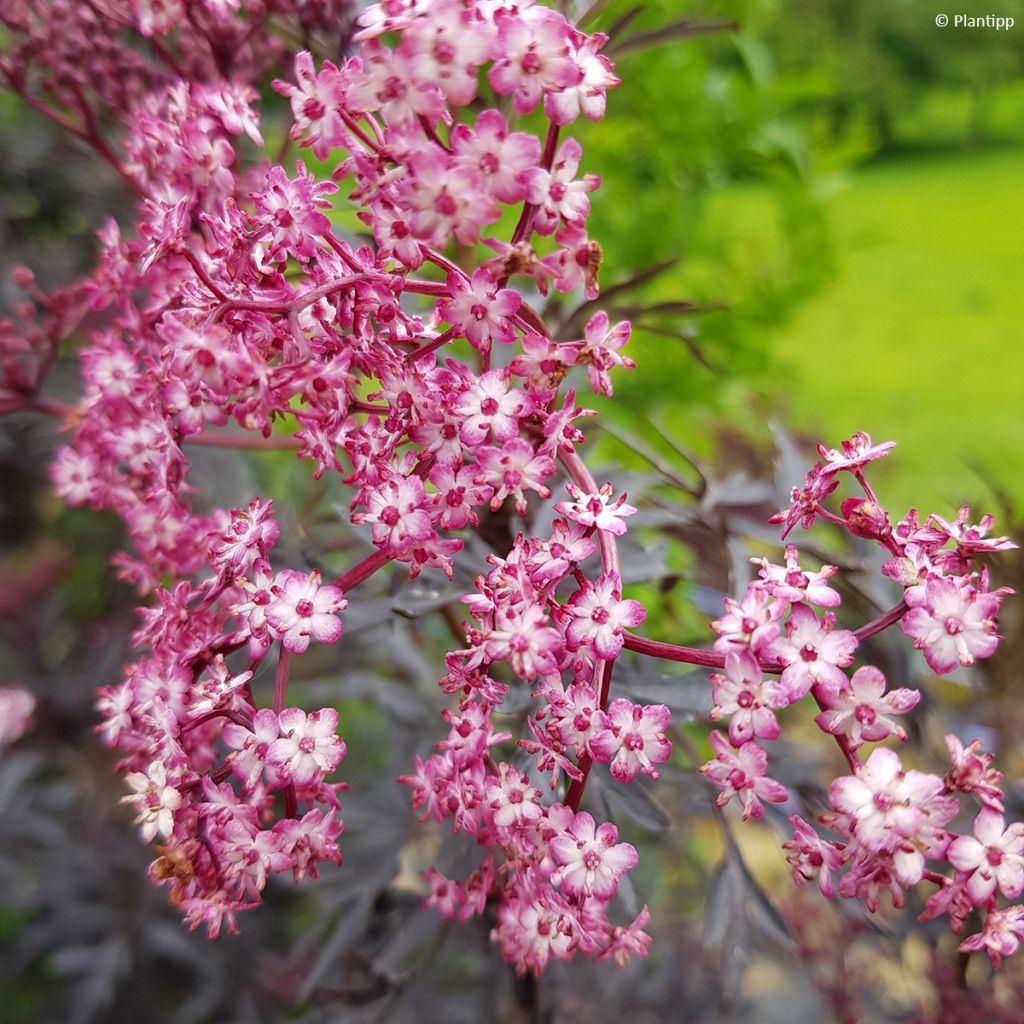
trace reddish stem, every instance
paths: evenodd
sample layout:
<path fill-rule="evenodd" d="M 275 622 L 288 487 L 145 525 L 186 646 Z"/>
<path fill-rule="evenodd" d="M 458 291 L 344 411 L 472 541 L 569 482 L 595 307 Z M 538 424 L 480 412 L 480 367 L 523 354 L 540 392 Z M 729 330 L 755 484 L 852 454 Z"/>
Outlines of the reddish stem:
<path fill-rule="evenodd" d="M 223 291 L 212 279 L 193 250 L 186 246 L 181 252 L 205 286 L 220 302 L 225 303 L 230 301 L 228 297 Z"/>
<path fill-rule="evenodd" d="M 901 600 L 898 604 L 885 613 L 854 631 L 855 638 L 860 642 L 881 632 L 901 619 L 910 610 L 905 600 Z"/>
<path fill-rule="evenodd" d="M 342 575 L 333 581 L 333 585 L 345 592 L 354 587 L 372 575 L 385 565 L 392 561 L 393 557 L 387 547 L 378 550 L 348 570 Z"/>
<path fill-rule="evenodd" d="M 535 204 L 525 203 L 522 212 L 511 239 L 511 244 L 515 245 L 523 241 L 531 235 L 537 208 Z M 560 129 L 558 125 L 550 123 L 548 129 L 540 166 L 544 169 L 550 171 L 553 161 Z"/>
<path fill-rule="evenodd" d="M 576 452 L 569 453 L 559 450 L 559 456 L 572 481 L 585 493 L 592 494 L 600 490 L 587 466 Z M 603 571 L 620 576 L 620 565 L 615 537 L 606 531 L 596 531 Z M 584 753 L 579 762 L 580 778 L 571 782 L 565 802 L 575 811 L 579 807 L 592 766 L 592 758 Z M 604 711 L 608 706 L 614 661 L 603 662 L 599 708 Z"/>
<path fill-rule="evenodd" d="M 275 677 L 275 681 L 272 705 L 272 709 L 275 715 L 280 715 L 283 709 L 287 692 L 292 654 L 286 650 L 282 644 L 279 655 Z"/>
<path fill-rule="evenodd" d="M 584 753 L 579 762 L 578 767 L 581 773 L 581 778 L 572 780 L 568 790 L 565 802 L 574 812 L 578 811 L 592 765 L 592 759 L 589 753 Z M 610 686 L 614 661 L 607 661 L 603 663 L 601 680 L 600 705 L 602 709 L 607 707 L 610 690 Z"/>
<path fill-rule="evenodd" d="M 282 437 L 274 436 L 267 438 L 260 435 L 213 432 L 189 435 L 182 439 L 182 443 L 204 446 L 243 450 L 296 450 L 302 446 L 302 441 L 294 437 Z"/>

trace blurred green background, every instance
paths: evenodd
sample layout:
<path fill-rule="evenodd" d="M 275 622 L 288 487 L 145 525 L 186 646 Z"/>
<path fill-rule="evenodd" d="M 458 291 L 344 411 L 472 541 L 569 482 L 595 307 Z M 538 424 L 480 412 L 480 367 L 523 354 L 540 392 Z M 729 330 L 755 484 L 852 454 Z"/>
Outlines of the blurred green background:
<path fill-rule="evenodd" d="M 771 442 L 764 424 L 777 418 L 791 430 L 833 445 L 858 428 L 900 445 L 880 476 L 897 513 L 910 504 L 945 515 L 963 499 L 1018 508 L 1024 503 L 1024 354 L 1019 341 L 1024 301 L 1019 275 L 1024 219 L 1024 10 L 1010 2 L 962 3 L 956 12 L 1018 17 L 1013 29 L 937 27 L 944 0 L 725 0 L 688 4 L 665 0 L 636 8 L 612 2 L 594 22 L 613 36 L 610 47 L 624 85 L 610 95 L 608 120 L 583 130 L 587 168 L 602 175 L 590 230 L 605 246 L 604 288 L 662 259 L 679 261 L 644 288 L 648 302 L 686 299 L 730 308 L 687 317 L 658 314 L 631 317 L 656 329 L 636 331 L 633 354 L 641 369 L 616 381 L 617 397 L 634 409 L 633 427 L 647 418 L 683 436 L 698 450 L 714 448 L 715 423 L 729 422 Z M 740 29 L 691 38 L 683 25 L 648 49 L 624 41 L 681 18 L 693 23 L 736 20 Z"/>

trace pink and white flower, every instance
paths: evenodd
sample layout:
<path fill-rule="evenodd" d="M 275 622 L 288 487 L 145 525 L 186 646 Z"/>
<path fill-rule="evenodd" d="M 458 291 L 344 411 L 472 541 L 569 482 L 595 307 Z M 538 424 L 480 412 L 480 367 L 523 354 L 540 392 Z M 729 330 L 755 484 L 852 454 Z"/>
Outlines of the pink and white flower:
<path fill-rule="evenodd" d="M 1006 827 L 1003 815 L 989 808 L 983 808 L 974 821 L 974 835 L 957 837 L 950 843 L 946 856 L 952 866 L 962 873 L 968 892 L 978 906 L 994 906 L 996 887 L 1008 898 L 1015 899 L 1024 891 L 1024 824 L 1016 822 Z"/>
<path fill-rule="evenodd" d="M 892 716 L 905 714 L 916 707 L 921 697 L 919 689 L 899 688 L 886 692 L 885 676 L 875 666 L 862 666 L 856 670 L 847 686 L 839 690 L 822 687 L 819 696 L 824 709 L 816 718 L 819 727 L 832 735 L 848 735 L 851 749 L 856 749 L 866 742 L 875 742 L 894 736 L 901 740 L 906 740 L 906 732 Z"/>
<path fill-rule="evenodd" d="M 901 630 L 913 639 L 915 648 L 923 650 L 925 659 L 931 669 L 939 675 L 946 674 L 958 666 L 971 666 L 977 658 L 989 658 L 998 647 L 997 616 L 1002 597 L 998 593 L 980 591 L 970 584 L 955 579 L 931 577 L 926 583 L 920 596 L 908 594 L 908 603 L 915 602 L 901 621 Z"/>
<path fill-rule="evenodd" d="M 554 861 L 559 865 L 552 877 L 553 883 L 560 884 L 565 894 L 574 899 L 596 898 L 605 901 L 611 900 L 617 890 L 620 877 L 638 863 L 637 850 L 629 843 L 618 843 L 618 829 L 609 821 L 597 826 L 593 817 L 585 812 L 579 812 L 564 832 L 551 839 L 549 846 Z"/>
<path fill-rule="evenodd" d="M 347 607 L 347 600 L 340 589 L 331 585 L 321 585 L 320 573 L 314 570 L 309 575 L 292 570 L 282 570 L 276 577 L 272 590 L 274 598 L 266 608 L 266 620 L 268 628 L 279 637 L 287 650 L 299 655 L 308 649 L 311 638 L 323 643 L 335 643 L 342 635 L 342 623 L 337 614 Z"/>
<path fill-rule="evenodd" d="M 764 816 L 763 800 L 774 803 L 784 803 L 788 798 L 788 792 L 782 784 L 767 776 L 767 751 L 754 741 L 748 741 L 735 750 L 718 731 L 711 733 L 711 743 L 716 755 L 715 759 L 701 766 L 700 771 L 713 784 L 721 790 L 715 806 L 724 807 L 734 796 L 738 796 L 742 807 L 742 816 L 745 821 L 750 816 L 759 820 Z"/>
<path fill-rule="evenodd" d="M 655 766 L 668 760 L 673 747 L 665 735 L 670 723 L 669 709 L 664 705 L 637 705 L 624 698 L 617 698 L 611 702 L 605 714 L 603 727 L 591 738 L 589 746 L 595 762 L 610 763 L 611 776 L 618 782 L 630 782 L 641 772 L 655 779 L 660 775 Z"/>
<path fill-rule="evenodd" d="M 346 754 L 346 745 L 336 734 L 338 726 L 338 712 L 332 708 L 323 709 L 308 715 L 300 708 L 285 708 L 278 717 L 280 736 L 268 745 L 265 761 L 284 779 L 299 786 L 308 786 L 335 769 Z"/>

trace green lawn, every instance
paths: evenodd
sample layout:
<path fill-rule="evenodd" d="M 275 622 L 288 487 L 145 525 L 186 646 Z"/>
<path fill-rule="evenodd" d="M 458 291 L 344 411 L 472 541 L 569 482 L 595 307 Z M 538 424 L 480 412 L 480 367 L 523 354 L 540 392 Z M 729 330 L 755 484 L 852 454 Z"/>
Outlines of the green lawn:
<path fill-rule="evenodd" d="M 823 201 L 831 242 L 834 276 L 780 325 L 768 323 L 753 300 L 737 303 L 725 317 L 744 317 L 762 355 L 763 372 L 753 388 L 769 394 L 752 402 L 749 385 L 718 391 L 719 413 L 755 431 L 774 410 L 788 426 L 834 443 L 859 428 L 900 445 L 880 474 L 884 489 L 894 504 L 919 504 L 924 511 L 950 512 L 964 499 L 993 506 L 989 481 L 1008 492 L 1018 509 L 1024 508 L 1024 236 L 1024 147 L 1011 147 L 973 153 L 949 149 L 872 163 L 830 183 L 833 191 Z M 779 278 L 783 226 L 769 194 L 763 187 L 735 185 L 725 188 L 708 203 L 695 252 L 705 252 L 710 242 L 730 254 L 726 266 L 739 267 L 738 279 Z M 732 284 L 721 263 L 698 258 L 688 262 L 673 286 L 687 294 L 731 296 Z M 684 436 L 695 427 L 685 411 L 690 394 L 698 393 L 707 376 L 692 362 L 670 374 L 678 398 L 678 425 Z M 637 342 L 638 388 L 655 388 L 660 400 L 668 391 L 643 369 L 657 356 L 650 341 Z M 686 362 L 683 353 L 671 352 L 671 361 Z"/>
<path fill-rule="evenodd" d="M 858 170 L 848 186 L 826 201 L 836 245 L 836 277 L 823 293 L 802 307 L 773 344 L 793 374 L 788 399 L 794 425 L 820 428 L 832 439 L 861 426 L 878 438 L 894 438 L 901 444 L 887 486 L 892 496 L 948 510 L 962 498 L 984 498 L 987 490 L 973 466 L 1024 504 L 1024 324 L 1022 150 L 903 159 Z"/>

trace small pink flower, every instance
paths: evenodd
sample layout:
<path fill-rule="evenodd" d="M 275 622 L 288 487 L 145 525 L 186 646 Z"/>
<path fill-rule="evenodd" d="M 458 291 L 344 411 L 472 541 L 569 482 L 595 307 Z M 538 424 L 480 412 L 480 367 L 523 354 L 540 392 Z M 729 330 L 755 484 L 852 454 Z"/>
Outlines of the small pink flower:
<path fill-rule="evenodd" d="M 609 371 L 614 367 L 635 368 L 636 364 L 631 358 L 621 355 L 621 350 L 629 340 L 631 329 L 630 321 L 621 321 L 611 328 L 607 313 L 602 310 L 593 315 L 585 326 L 583 342 L 574 343 L 578 349 L 577 363 L 588 365 L 588 376 L 594 393 L 611 397 L 613 393 Z"/>
<path fill-rule="evenodd" d="M 775 598 L 755 584 L 751 584 L 740 602 L 728 597 L 724 599 L 725 614 L 710 624 L 717 636 L 713 650 L 723 653 L 748 648 L 755 654 L 760 654 L 780 633 L 779 620 L 786 614 L 788 603 Z"/>
<path fill-rule="evenodd" d="M 824 692 L 839 693 L 848 687 L 847 678 L 842 669 L 853 663 L 858 641 L 850 630 L 833 630 L 834 616 L 827 612 L 823 622 L 809 605 L 797 604 L 792 607 L 785 629 L 785 635 L 777 637 L 763 652 L 765 658 L 779 661 L 786 666 L 781 675 L 777 685 L 789 704 L 805 696 L 812 686 L 818 687 Z"/>
<path fill-rule="evenodd" d="M 536 136 L 520 132 L 509 132 L 505 119 L 498 110 L 487 109 L 481 112 L 473 129 L 463 124 L 456 125 L 451 131 L 451 143 L 455 165 L 473 168 L 479 174 L 486 187 L 497 200 L 506 203 L 518 203 L 525 199 L 526 187 L 522 179 L 523 173 L 538 164 L 541 154 L 540 141 Z"/>
<path fill-rule="evenodd" d="M 615 574 L 604 574 L 593 584 L 586 580 L 584 586 L 573 594 L 564 609 L 573 616 L 566 630 L 566 637 L 570 650 L 577 650 L 585 646 L 592 646 L 597 657 L 610 660 L 618 656 L 624 643 L 623 630 L 640 624 L 647 617 L 641 602 L 621 599 L 621 582 Z"/>
<path fill-rule="evenodd" d="M 872 461 L 886 456 L 890 450 L 896 446 L 896 442 L 884 442 L 878 445 L 873 445 L 869 434 L 859 431 L 850 440 L 841 442 L 839 450 L 826 448 L 822 443 L 818 445 L 818 452 L 825 461 L 824 472 L 831 473 L 842 471 L 857 472 Z"/>
<path fill-rule="evenodd" d="M 772 741 L 778 737 L 780 729 L 772 709 L 787 706 L 787 702 L 778 689 L 767 682 L 756 660 L 748 649 L 726 654 L 724 673 L 710 676 L 713 687 L 712 694 L 714 705 L 709 716 L 713 722 L 728 717 L 730 742 L 737 748 L 755 737 Z"/>
<path fill-rule="evenodd" d="M 952 866 L 965 874 L 967 891 L 978 906 L 994 906 L 996 887 L 1008 898 L 1015 899 L 1024 891 L 1024 824 L 1014 823 L 1004 829 L 1004 816 L 993 810 L 984 807 L 975 818 L 973 836 L 960 836 L 950 843 L 946 856 Z"/>
<path fill-rule="evenodd" d="M 827 565 L 817 572 L 807 572 L 800 569 L 796 546 L 788 545 L 785 550 L 786 566 L 782 567 L 771 563 L 765 558 L 750 560 L 760 566 L 761 581 L 758 585 L 774 596 L 794 604 L 803 603 L 828 608 L 837 606 L 842 602 L 839 594 L 825 582 L 838 571 L 838 567 Z"/>
<path fill-rule="evenodd" d="M 832 872 L 838 871 L 844 863 L 843 848 L 823 840 L 812 826 L 799 816 L 795 815 L 788 819 L 794 827 L 794 838 L 782 844 L 783 848 L 792 851 L 787 858 L 792 868 L 793 881 L 798 887 L 806 885 L 816 879 L 825 898 L 833 898 L 835 891 Z"/>
<path fill-rule="evenodd" d="M 455 327 L 477 349 L 485 349 L 493 339 L 508 344 L 516 339 L 516 331 L 510 319 L 518 310 L 521 304 L 521 294 L 511 289 L 498 287 L 498 282 L 491 272 L 479 267 L 468 281 L 462 275 L 450 274 L 448 278 L 449 297 L 438 304 L 439 315 Z"/>
<path fill-rule="evenodd" d="M 909 841 L 915 850 L 903 866 L 903 884 L 917 884 L 924 867 L 923 850 L 931 850 L 934 856 L 942 852 L 947 837 L 943 828 L 959 810 L 959 803 L 955 797 L 945 795 L 942 778 L 915 770 L 905 771 L 897 753 L 886 746 L 874 750 L 853 776 L 845 776 L 833 781 L 829 789 L 829 805 L 849 817 L 851 833 L 865 850 L 875 852 L 900 850 Z"/>
<path fill-rule="evenodd" d="M 174 816 L 183 803 L 182 793 L 169 783 L 165 763 L 155 759 L 145 773 L 131 772 L 124 778 L 133 793 L 122 798 L 122 802 L 131 802 L 138 813 L 134 823 L 142 825 L 142 835 L 147 842 L 153 840 L 157 834 L 169 839 L 174 830 Z"/>
<path fill-rule="evenodd" d="M 544 809 L 540 802 L 541 792 L 529 782 L 525 775 L 505 762 L 499 764 L 499 775 L 488 779 L 485 794 L 486 805 L 492 813 L 492 820 L 495 828 L 521 830 L 536 824 L 544 817 Z"/>
<path fill-rule="evenodd" d="M 571 502 L 562 501 L 555 505 L 555 509 L 567 518 L 584 526 L 607 532 L 615 536 L 620 536 L 626 533 L 627 528 L 622 519 L 635 514 L 638 510 L 634 507 L 625 503 L 626 495 L 621 495 L 614 503 L 608 504 L 613 491 L 611 482 L 605 484 L 596 494 L 586 494 L 570 481 L 566 486 L 575 501 Z"/>
<path fill-rule="evenodd" d="M 454 411 L 463 418 L 459 433 L 464 444 L 474 447 L 483 443 L 489 434 L 497 444 L 515 438 L 519 432 L 519 420 L 529 414 L 532 408 L 532 403 L 528 396 L 521 391 L 509 389 L 507 375 L 504 371 L 493 370 L 487 372 L 470 382 L 459 398 Z"/>
<path fill-rule="evenodd" d="M 995 652 L 999 641 L 996 618 L 1001 600 L 1000 594 L 979 591 L 973 586 L 955 579 L 929 578 L 918 601 L 901 620 L 901 630 L 914 640 L 914 648 L 923 649 L 926 662 L 937 675 L 944 675 L 958 666 L 969 667 L 978 658 L 987 658 Z"/>
<path fill-rule="evenodd" d="M 886 691 L 885 676 L 874 666 L 862 666 L 856 670 L 848 686 L 838 691 L 822 686 L 819 697 L 825 709 L 816 718 L 816 723 L 829 734 L 849 736 L 851 748 L 856 749 L 866 742 L 875 742 L 893 736 L 905 741 L 906 732 L 891 716 L 907 713 L 917 705 L 921 697 L 920 690 L 903 688 Z"/>
<path fill-rule="evenodd" d="M 758 820 L 764 817 L 763 800 L 774 803 L 782 803 L 788 799 L 788 792 L 782 784 L 766 776 L 767 764 L 767 752 L 754 741 L 747 741 L 735 751 L 720 733 L 712 732 L 710 739 L 716 754 L 715 759 L 702 765 L 700 771 L 713 784 L 722 790 L 715 802 L 721 808 L 734 796 L 738 796 L 742 806 L 742 816 L 744 820 L 751 816 Z"/>
<path fill-rule="evenodd" d="M 990 753 L 982 752 L 980 740 L 975 740 L 965 748 L 956 735 L 947 734 L 945 738 L 952 766 L 946 776 L 946 784 L 950 791 L 972 793 L 986 806 L 1000 813 L 1004 811 L 1003 794 L 999 784 L 1003 778 L 1003 774 L 991 766 L 995 756 Z"/>
<path fill-rule="evenodd" d="M 590 750 L 595 761 L 603 763 L 610 762 L 611 776 L 619 782 L 631 782 L 641 771 L 652 778 L 659 778 L 659 773 L 654 766 L 668 761 L 672 747 L 665 734 L 670 722 L 669 709 L 664 705 L 636 705 L 623 697 L 612 701 L 605 714 L 604 725 L 590 740 Z"/>
<path fill-rule="evenodd" d="M 37 703 L 35 697 L 28 691 L 22 688 L 0 687 L 0 747 L 16 740 L 31 730 Z"/>
<path fill-rule="evenodd" d="M 309 786 L 324 774 L 334 770 L 346 754 L 346 745 L 336 734 L 339 713 L 333 708 L 322 709 L 307 716 L 300 708 L 285 708 L 278 717 L 281 735 L 268 746 L 265 761 L 278 772 L 282 778 L 300 786 Z"/>
<path fill-rule="evenodd" d="M 930 526 L 956 544 L 960 554 L 968 558 L 980 553 L 990 553 L 1014 549 L 1019 546 L 1006 536 L 990 538 L 987 536 L 995 523 L 992 515 L 984 515 L 976 526 L 969 523 L 971 511 L 969 506 L 964 505 L 959 510 L 956 521 L 952 524 L 936 515 L 929 516 L 928 521 Z"/>
<path fill-rule="evenodd" d="M 336 614 L 347 608 L 347 601 L 340 589 L 332 585 L 322 586 L 319 572 L 315 571 L 307 575 L 293 570 L 282 570 L 276 578 L 272 590 L 275 599 L 266 607 L 266 619 L 268 627 L 280 637 L 286 649 L 295 654 L 303 653 L 308 648 L 311 638 L 324 643 L 335 643 L 342 635 L 342 623 Z"/>
<path fill-rule="evenodd" d="M 962 952 L 986 951 L 994 968 L 1000 967 L 1002 956 L 1010 956 L 1016 952 L 1024 935 L 1024 906 L 1017 905 L 1001 910 L 991 909 L 987 915 L 983 931 L 969 937 L 957 947 Z"/>
<path fill-rule="evenodd" d="M 490 69 L 488 76 L 492 88 L 500 95 L 513 94 L 513 105 L 517 113 L 526 114 L 536 107 L 545 92 L 576 85 L 583 74 L 569 54 L 570 31 L 566 19 L 551 9 L 538 6 L 521 11 L 498 9 L 493 17 L 499 30 L 495 52 L 501 55 Z"/>
<path fill-rule="evenodd" d="M 553 165 L 550 171 L 540 167 L 533 168 L 523 173 L 527 200 L 537 208 L 534 226 L 539 233 L 545 235 L 552 234 L 561 223 L 583 223 L 591 210 L 588 194 L 599 187 L 601 179 L 591 174 L 585 174 L 582 179 L 575 179 L 582 155 L 582 148 L 577 140 L 571 138 L 565 140 L 559 148 Z"/>
<path fill-rule="evenodd" d="M 638 858 L 636 849 L 629 843 L 617 844 L 618 831 L 614 824 L 607 822 L 597 826 L 593 817 L 585 812 L 579 812 L 564 833 L 554 837 L 548 845 L 558 867 L 551 880 L 561 885 L 565 894 L 575 899 L 594 897 L 603 901 L 611 900 L 617 890 L 620 877 L 636 865 Z"/>

